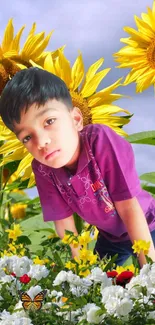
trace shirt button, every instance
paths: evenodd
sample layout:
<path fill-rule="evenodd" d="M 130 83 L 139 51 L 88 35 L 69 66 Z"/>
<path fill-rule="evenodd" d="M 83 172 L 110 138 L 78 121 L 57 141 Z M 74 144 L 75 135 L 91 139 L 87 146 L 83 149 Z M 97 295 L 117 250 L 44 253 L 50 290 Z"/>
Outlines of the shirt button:
<path fill-rule="evenodd" d="M 67 183 L 69 187 L 71 184 L 71 182 L 70 182 L 72 178 L 73 177 L 69 177 L 69 179 Z"/>

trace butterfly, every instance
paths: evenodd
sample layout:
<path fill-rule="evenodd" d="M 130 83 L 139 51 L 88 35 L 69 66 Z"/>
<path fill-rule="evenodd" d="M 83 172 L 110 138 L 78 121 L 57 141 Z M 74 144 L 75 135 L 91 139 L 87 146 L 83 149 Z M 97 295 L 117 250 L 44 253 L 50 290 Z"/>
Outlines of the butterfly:
<path fill-rule="evenodd" d="M 31 297 L 25 292 L 20 292 L 20 298 L 22 302 L 23 308 L 27 311 L 37 311 L 41 309 L 43 300 L 44 300 L 45 296 L 47 292 L 47 290 L 44 290 L 40 292 L 33 298 L 35 299 L 31 299 Z"/>

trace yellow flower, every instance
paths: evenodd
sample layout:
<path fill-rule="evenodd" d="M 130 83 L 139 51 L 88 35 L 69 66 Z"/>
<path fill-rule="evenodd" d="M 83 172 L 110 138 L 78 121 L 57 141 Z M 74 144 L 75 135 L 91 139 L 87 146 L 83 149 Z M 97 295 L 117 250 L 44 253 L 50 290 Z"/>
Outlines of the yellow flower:
<path fill-rule="evenodd" d="M 66 244 L 70 245 L 73 239 L 73 236 L 65 234 L 62 240 L 63 243 Z"/>
<path fill-rule="evenodd" d="M 79 268 L 80 272 L 79 270 L 79 276 L 83 276 L 86 277 L 91 273 L 89 269 L 88 269 L 86 265 L 80 265 Z"/>
<path fill-rule="evenodd" d="M 33 262 L 36 264 L 43 265 L 49 262 L 49 259 L 42 259 L 42 260 L 37 256 L 34 260 L 33 258 Z"/>
<path fill-rule="evenodd" d="M 132 248 L 134 252 L 135 253 L 140 254 L 140 253 L 142 250 L 144 254 L 147 255 L 149 251 L 150 246 L 150 242 L 146 242 L 145 240 L 139 240 L 137 241 L 135 240 L 133 245 Z"/>
<path fill-rule="evenodd" d="M 15 246 L 14 245 L 10 243 L 11 244 L 8 244 L 9 249 L 12 253 L 16 254 L 17 251 Z"/>
<path fill-rule="evenodd" d="M 122 135 L 127 135 L 120 127 L 129 122 L 129 119 L 119 116 L 115 116 L 116 113 L 123 112 L 129 114 L 127 110 L 122 109 L 119 107 L 112 104 L 114 100 L 120 99 L 124 95 L 116 94 L 112 94 L 112 91 L 117 88 L 120 84 L 121 78 L 113 84 L 106 88 L 105 88 L 98 92 L 96 91 L 100 83 L 111 69 L 109 68 L 97 72 L 104 62 L 103 57 L 90 66 L 87 72 L 85 73 L 84 65 L 81 53 L 77 58 L 75 62 L 71 68 L 70 63 L 65 56 L 62 51 L 59 51 L 58 57 L 53 61 L 50 55 L 47 55 L 44 62 L 44 69 L 55 74 L 59 77 L 64 80 L 70 92 L 72 98 L 73 106 L 76 106 L 80 108 L 82 112 L 84 121 L 84 125 L 91 123 L 101 123 L 109 126 L 115 130 L 118 133 Z"/>
<path fill-rule="evenodd" d="M 68 261 L 65 265 L 66 268 L 71 269 L 75 269 L 75 264 L 70 261 Z"/>
<path fill-rule="evenodd" d="M 8 250 L 3 250 L 5 251 L 1 252 L 1 257 L 8 256 L 10 256 L 15 255 L 11 252 L 6 251 Z"/>
<path fill-rule="evenodd" d="M 23 247 L 23 250 L 22 248 L 18 254 L 20 256 L 24 256 L 25 254 L 25 249 Z"/>
<path fill-rule="evenodd" d="M 89 231 L 86 231 L 82 232 L 82 234 L 78 237 L 79 243 L 79 245 L 86 247 L 88 243 L 92 241 L 92 238 L 90 236 L 90 232 Z"/>
<path fill-rule="evenodd" d="M 116 61 L 120 63 L 119 68 L 129 68 L 132 70 L 128 74 L 124 82 L 124 86 L 134 82 L 137 84 L 136 89 L 137 92 L 141 92 L 148 88 L 151 84 L 155 85 L 155 2 L 154 0 L 152 10 L 148 7 L 148 13 L 141 13 L 141 19 L 135 15 L 135 22 L 138 28 L 136 29 L 129 27 L 124 27 L 125 32 L 129 33 L 130 38 L 122 38 L 121 41 L 127 45 L 121 49 L 116 53 L 114 55 Z"/>
<path fill-rule="evenodd" d="M 126 268 L 122 266 L 117 266 L 116 268 L 116 272 L 119 274 L 127 270 L 126 269 Z"/>
<path fill-rule="evenodd" d="M 89 258 L 90 265 L 96 264 L 98 256 L 95 254 L 94 255 L 92 251 L 90 251 Z"/>
<path fill-rule="evenodd" d="M 10 211 L 12 215 L 13 218 L 16 219 L 23 219 L 25 217 L 26 213 L 26 211 L 27 205 L 25 204 L 15 203 L 17 204 L 13 204 L 10 209 Z"/>
<path fill-rule="evenodd" d="M 24 44 L 22 49 L 20 49 L 20 40 L 25 26 L 22 27 L 14 37 L 14 30 L 13 21 L 14 20 L 10 19 L 7 25 L 5 30 L 4 35 L 0 49 L 0 94 L 8 80 L 18 71 L 24 68 L 31 66 L 30 60 L 43 65 L 46 55 L 51 52 L 44 52 L 44 51 L 48 44 L 52 33 L 51 31 L 45 38 L 45 33 L 43 32 L 35 34 L 36 26 L 35 22 L 32 27 Z M 50 54 L 55 57 L 57 52 L 56 51 Z"/>
<path fill-rule="evenodd" d="M 8 237 L 10 238 L 8 239 L 13 239 L 13 241 L 16 241 L 17 239 L 22 233 L 21 229 L 19 224 L 16 225 L 15 223 L 13 229 L 10 229 L 4 230 L 9 233 Z"/>
<path fill-rule="evenodd" d="M 41 66 L 46 70 L 55 74 L 64 80 L 71 94 L 73 105 L 78 107 L 81 109 L 83 116 L 85 125 L 92 123 L 101 123 L 109 126 L 121 135 L 126 135 L 126 134 L 122 127 L 130 121 L 130 114 L 127 110 L 123 109 L 118 106 L 113 104 L 113 102 L 123 97 L 123 94 L 111 93 L 121 85 L 121 78 L 114 83 L 98 92 L 97 89 L 100 83 L 110 70 L 110 68 L 101 70 L 102 71 L 97 72 L 104 62 L 103 58 L 99 59 L 98 61 L 91 65 L 86 73 L 85 72 L 82 56 L 80 53 L 72 67 L 67 59 L 61 50 L 57 50 L 58 57 L 53 60 L 51 54 L 46 55 L 43 65 Z M 30 179 L 28 186 L 29 187 L 35 184 L 34 176 L 32 172 L 31 163 L 33 158 L 16 138 L 14 134 L 10 131 L 0 122 L 1 132 L 0 140 L 8 140 L 1 148 L 0 153 L 4 155 L 2 165 L 15 160 L 21 160 L 16 172 L 18 177 L 22 177 L 22 180 Z M 118 116 L 117 113 L 124 113 L 128 116 Z M 36 64 L 31 59 L 31 64 L 35 66 Z"/>

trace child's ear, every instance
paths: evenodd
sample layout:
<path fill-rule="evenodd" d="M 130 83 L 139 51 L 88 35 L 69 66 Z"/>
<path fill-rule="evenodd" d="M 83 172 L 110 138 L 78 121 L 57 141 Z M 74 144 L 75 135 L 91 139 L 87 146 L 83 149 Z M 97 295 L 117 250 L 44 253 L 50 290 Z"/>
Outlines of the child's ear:
<path fill-rule="evenodd" d="M 83 129 L 83 118 L 81 110 L 77 107 L 73 107 L 73 108 L 72 112 L 71 112 L 74 123 L 77 130 L 80 131 Z"/>

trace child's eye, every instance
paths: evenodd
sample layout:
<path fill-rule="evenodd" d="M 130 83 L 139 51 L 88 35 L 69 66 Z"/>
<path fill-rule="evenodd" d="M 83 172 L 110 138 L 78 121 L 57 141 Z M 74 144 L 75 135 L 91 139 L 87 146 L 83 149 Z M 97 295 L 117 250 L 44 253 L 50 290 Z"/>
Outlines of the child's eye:
<path fill-rule="evenodd" d="M 45 125 L 52 125 L 55 121 L 57 119 L 53 118 L 48 119 L 45 123 Z"/>
<path fill-rule="evenodd" d="M 22 140 L 23 144 L 27 143 L 31 138 L 31 136 L 27 136 Z"/>

